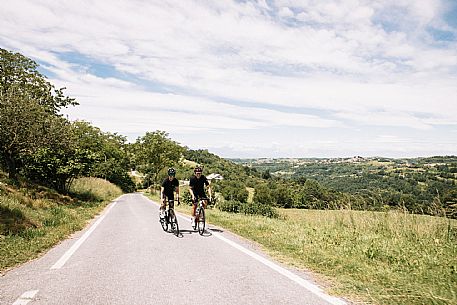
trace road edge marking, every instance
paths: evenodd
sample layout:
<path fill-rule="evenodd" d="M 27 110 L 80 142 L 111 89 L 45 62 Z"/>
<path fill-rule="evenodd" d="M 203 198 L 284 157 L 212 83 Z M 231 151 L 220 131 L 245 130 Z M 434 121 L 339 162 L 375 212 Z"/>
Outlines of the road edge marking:
<path fill-rule="evenodd" d="M 318 297 L 329 303 L 333 305 L 344 305 L 348 303 L 340 298 L 328 295 L 318 286 L 308 281 L 286 269 L 271 261 L 251 251 L 231 240 L 224 237 L 219 233 L 215 232 L 211 232 L 212 235 L 221 240 L 225 242 L 231 246 L 248 255 L 279 273 L 288 278 L 309 291 Z M 180 213 L 176 213 L 176 215 L 185 220 L 189 218 Z M 145 197 L 152 202 L 157 205 L 159 204 L 143 195 Z"/>
<path fill-rule="evenodd" d="M 31 290 L 23 293 L 12 305 L 25 305 L 31 301 L 32 301 L 35 296 L 38 292 L 40 290 Z"/>
<path fill-rule="evenodd" d="M 248 255 L 279 273 L 288 278 L 317 296 L 333 305 L 342 305 L 347 304 L 345 301 L 337 297 L 331 296 L 327 294 L 318 286 L 308 281 L 286 269 L 271 261 L 263 257 L 227 238 L 223 236 L 216 232 L 212 232 L 212 235 L 221 240 L 225 242 L 231 246 Z"/>
<path fill-rule="evenodd" d="M 56 269 L 60 269 L 76 251 L 102 221 L 113 207 L 117 204 L 119 197 L 114 201 L 112 202 L 108 208 L 100 218 L 81 236 L 62 256 L 54 265 L 50 267 L 51 270 Z"/>

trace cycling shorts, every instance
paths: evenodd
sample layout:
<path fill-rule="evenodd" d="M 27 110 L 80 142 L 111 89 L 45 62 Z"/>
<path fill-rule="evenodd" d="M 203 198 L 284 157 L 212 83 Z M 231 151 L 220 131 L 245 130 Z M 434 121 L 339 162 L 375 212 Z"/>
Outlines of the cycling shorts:
<path fill-rule="evenodd" d="M 170 194 L 168 194 L 164 192 L 162 194 L 162 198 L 163 198 L 168 201 L 169 200 L 174 200 L 174 193 Z"/>
<path fill-rule="evenodd" d="M 206 194 L 205 193 L 201 194 L 195 195 L 195 202 L 194 200 L 193 204 L 196 205 L 198 201 L 202 198 L 207 198 Z"/>

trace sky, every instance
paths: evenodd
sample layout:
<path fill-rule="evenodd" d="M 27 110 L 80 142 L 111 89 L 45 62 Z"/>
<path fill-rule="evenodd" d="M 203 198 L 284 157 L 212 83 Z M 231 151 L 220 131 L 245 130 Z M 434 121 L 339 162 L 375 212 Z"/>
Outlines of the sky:
<path fill-rule="evenodd" d="M 457 0 L 351 0 L 165 1 L 136 0 L 84 1 L 15 1 L 0 1 L 0 47 L 29 57 L 40 65 L 39 70 L 57 87 L 66 87 L 66 94 L 77 99 L 80 105 L 62 111 L 69 119 L 87 121 L 107 132 L 124 135 L 131 143 L 147 132 L 158 130 L 166 131 L 171 139 L 192 149 L 206 149 L 225 158 L 290 157 L 422 157 L 436 155 L 457 155 Z"/>

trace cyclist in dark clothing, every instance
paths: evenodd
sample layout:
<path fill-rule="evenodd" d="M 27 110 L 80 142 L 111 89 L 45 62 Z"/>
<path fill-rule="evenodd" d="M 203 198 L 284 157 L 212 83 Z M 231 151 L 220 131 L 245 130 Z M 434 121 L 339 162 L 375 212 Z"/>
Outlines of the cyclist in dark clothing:
<path fill-rule="evenodd" d="M 210 184 L 208 180 L 202 173 L 202 168 L 198 166 L 194 170 L 194 175 L 190 179 L 189 185 L 189 189 L 192 199 L 193 204 L 192 217 L 191 222 L 193 223 L 195 220 L 195 215 L 197 204 L 199 198 L 207 198 L 205 191 L 205 186 L 207 187 L 209 192 L 210 198 L 212 193 Z M 206 199 L 204 205 L 205 209 L 208 202 Z"/>
<path fill-rule="evenodd" d="M 175 191 L 178 196 L 178 204 L 179 202 L 179 181 L 175 178 L 176 172 L 174 168 L 169 168 L 168 171 L 168 177 L 163 180 L 161 187 L 160 199 L 161 201 L 160 213 L 162 214 L 165 211 L 167 202 L 169 200 L 174 200 L 174 195 Z"/>

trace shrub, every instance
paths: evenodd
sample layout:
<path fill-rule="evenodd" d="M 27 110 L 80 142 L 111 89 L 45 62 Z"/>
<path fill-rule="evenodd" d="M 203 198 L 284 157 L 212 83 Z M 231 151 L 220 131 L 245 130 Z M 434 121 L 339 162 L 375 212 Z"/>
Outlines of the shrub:
<path fill-rule="evenodd" d="M 255 187 L 254 200 L 254 201 L 264 205 L 270 205 L 274 204 L 274 195 L 269 187 L 265 184 L 260 184 Z"/>
<path fill-rule="evenodd" d="M 188 205 L 192 205 L 192 197 L 189 191 L 184 191 L 182 197 L 181 196 L 183 203 L 184 203 Z"/>
<path fill-rule="evenodd" d="M 253 202 L 251 203 L 247 203 L 243 204 L 240 212 L 245 214 L 254 215 L 260 215 L 265 216 L 271 218 L 278 218 L 279 215 L 273 207 L 269 205 L 261 204 L 257 202 Z"/>
<path fill-rule="evenodd" d="M 134 192 L 136 188 L 136 184 L 128 174 L 127 172 L 120 170 L 114 170 L 111 172 L 107 174 L 106 179 L 107 180 L 118 186 L 126 193 Z"/>
<path fill-rule="evenodd" d="M 225 200 L 227 201 L 220 202 L 217 206 L 218 209 L 222 211 L 234 213 L 239 213 L 241 210 L 243 205 L 240 201 L 234 200 Z"/>
<path fill-rule="evenodd" d="M 291 208 L 294 202 L 290 189 L 282 185 L 278 185 L 274 193 L 274 197 L 276 206 L 282 207 L 285 208 Z"/>
<path fill-rule="evenodd" d="M 229 200 L 233 200 L 241 202 L 246 202 L 249 194 L 244 184 L 238 181 L 230 181 L 226 180 L 221 183 L 220 183 L 217 188 L 221 193 L 225 199 Z"/>

